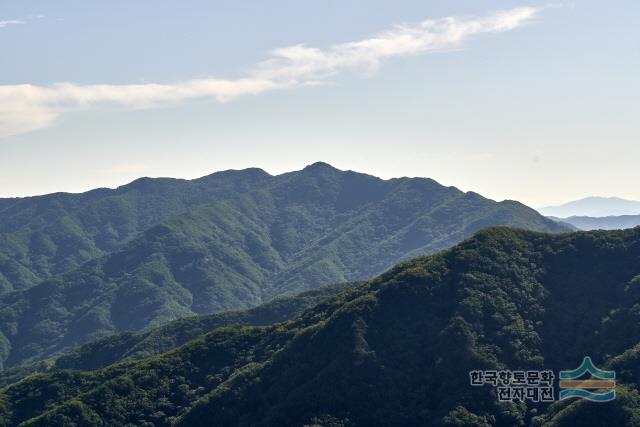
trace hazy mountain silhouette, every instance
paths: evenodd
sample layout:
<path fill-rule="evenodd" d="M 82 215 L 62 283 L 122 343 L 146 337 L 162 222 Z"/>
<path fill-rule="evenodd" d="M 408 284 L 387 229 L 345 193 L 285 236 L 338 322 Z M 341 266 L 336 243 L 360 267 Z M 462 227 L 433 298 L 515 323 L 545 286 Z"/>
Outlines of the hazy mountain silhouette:
<path fill-rule="evenodd" d="M 591 217 L 587 216 L 574 216 L 566 218 L 548 217 L 560 222 L 574 226 L 579 230 L 618 230 L 632 228 L 640 225 L 640 215 L 623 215 L 621 216 Z"/>
<path fill-rule="evenodd" d="M 539 212 L 546 216 L 552 216 L 562 218 L 577 216 L 603 217 L 608 216 L 635 215 L 640 214 L 640 201 L 628 200 L 616 197 L 589 197 L 556 206 L 551 206 L 538 209 Z"/>

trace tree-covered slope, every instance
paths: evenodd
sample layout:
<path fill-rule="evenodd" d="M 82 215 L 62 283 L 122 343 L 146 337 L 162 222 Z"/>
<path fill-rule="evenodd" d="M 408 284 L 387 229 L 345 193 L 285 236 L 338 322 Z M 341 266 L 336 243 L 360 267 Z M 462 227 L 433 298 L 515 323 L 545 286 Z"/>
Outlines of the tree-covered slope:
<path fill-rule="evenodd" d="M 162 353 L 177 347 L 198 336 L 219 327 L 232 324 L 261 325 L 275 324 L 290 319 L 324 299 L 354 285 L 358 282 L 346 282 L 321 287 L 292 296 L 280 297 L 249 310 L 240 310 L 207 315 L 200 315 L 183 318 L 143 332 L 123 332 L 105 336 L 74 349 L 56 358 L 21 364 L 0 372 L 0 388 L 13 383 L 35 372 L 48 372 L 61 369 L 92 370 L 101 368 L 125 359 L 139 359 Z"/>
<path fill-rule="evenodd" d="M 274 178 L 258 168 L 240 171 L 228 171 L 216 173 L 193 181 L 162 178 L 142 178 L 116 189 L 98 189 L 80 194 L 58 193 L 34 197 L 10 199 L 0 199 L 0 292 L 27 288 L 52 275 L 67 272 L 95 257 L 111 251 L 138 233 L 173 214 L 205 203 L 236 196 L 241 193 L 271 184 Z"/>
<path fill-rule="evenodd" d="M 68 272 L 89 260 L 114 250 L 140 232 L 176 213 L 216 201 L 235 198 L 244 193 L 277 185 L 304 171 L 276 176 L 271 176 L 262 170 L 253 168 L 244 170 L 219 172 L 196 180 L 186 180 L 162 178 L 142 178 L 116 189 L 98 189 L 80 194 L 58 193 L 28 198 L 0 199 L 0 292 L 27 288 L 52 275 Z M 310 197 L 320 196 L 319 200 L 330 198 L 338 191 L 350 196 L 353 200 L 341 199 L 345 206 L 380 195 L 396 185 L 391 182 L 386 182 L 359 174 L 351 174 L 360 178 L 350 180 L 351 187 L 338 188 L 331 185 L 319 192 L 311 190 Z M 316 164 L 311 169 L 339 172 L 325 165 Z M 300 183 L 291 190 L 301 193 L 310 188 Z M 530 221 L 539 223 L 539 219 L 523 219 L 525 224 Z M 416 186 L 420 180 L 411 180 Z M 330 180 L 339 185 L 339 180 Z M 296 236 L 281 236 L 286 239 Z M 366 182 L 365 187 L 358 186 Z"/>
<path fill-rule="evenodd" d="M 36 286 L 0 296 L 0 355 L 6 367 L 51 355 L 112 332 L 141 330 L 194 314 L 249 308 L 278 296 L 296 293 L 322 285 L 371 277 L 401 260 L 446 248 L 489 225 L 507 225 L 542 231 L 562 231 L 563 227 L 516 202 L 495 202 L 477 195 L 442 186 L 432 180 L 403 178 L 385 181 L 368 175 L 341 171 L 324 164 L 314 164 L 301 171 L 275 176 L 272 184 L 231 198 L 196 207 L 170 217 L 147 229 L 119 248 L 72 271 L 46 280 Z"/>
<path fill-rule="evenodd" d="M 640 326 L 640 230 L 552 235 L 501 228 L 487 229 L 446 252 L 405 262 L 377 278 L 321 302 L 290 321 L 267 327 L 221 327 L 169 352 L 140 361 L 127 361 L 93 372 L 66 371 L 32 376 L 0 392 L 2 419 L 5 425 L 46 426 L 69 425 L 180 425 L 261 426 L 494 425 L 503 426 L 526 425 L 572 426 L 603 425 L 636 426 L 640 415 L 640 399 L 638 395 Z M 598 366 L 617 371 L 618 397 L 613 403 L 598 404 L 581 401 L 565 401 L 548 406 L 497 402 L 494 388 L 469 386 L 470 369 L 573 369 L 587 354 Z"/>
<path fill-rule="evenodd" d="M 323 300 L 350 287 L 355 286 L 357 282 L 347 282 L 325 286 L 293 296 L 279 297 L 269 302 L 248 310 L 226 312 L 215 314 L 193 316 L 176 320 L 162 326 L 143 332 L 123 332 L 104 337 L 83 345 L 56 359 L 52 369 L 96 370 L 125 359 L 140 359 L 162 353 L 182 345 L 198 336 L 220 327 L 233 324 L 259 326 L 280 323 L 290 319 Z"/>

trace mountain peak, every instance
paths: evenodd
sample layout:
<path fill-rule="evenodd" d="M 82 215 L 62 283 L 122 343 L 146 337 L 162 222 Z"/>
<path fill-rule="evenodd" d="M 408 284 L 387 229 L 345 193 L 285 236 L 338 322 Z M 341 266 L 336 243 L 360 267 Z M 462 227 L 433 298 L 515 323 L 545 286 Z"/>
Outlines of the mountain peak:
<path fill-rule="evenodd" d="M 260 168 L 254 167 L 239 169 L 230 169 L 218 171 L 212 173 L 195 179 L 195 181 L 202 180 L 213 179 L 226 176 L 227 177 L 233 176 L 258 177 L 268 177 L 272 175 Z"/>
<path fill-rule="evenodd" d="M 303 171 L 309 172 L 322 171 L 327 171 L 340 172 L 340 170 L 327 163 L 319 161 L 304 167 Z"/>

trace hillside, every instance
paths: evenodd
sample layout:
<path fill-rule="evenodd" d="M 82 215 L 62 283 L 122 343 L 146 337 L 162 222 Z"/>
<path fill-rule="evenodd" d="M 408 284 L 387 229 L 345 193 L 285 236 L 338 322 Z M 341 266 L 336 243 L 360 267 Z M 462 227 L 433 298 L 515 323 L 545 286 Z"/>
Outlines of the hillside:
<path fill-rule="evenodd" d="M 27 288 L 52 275 L 68 272 L 91 259 L 108 253 L 140 232 L 176 213 L 220 199 L 225 199 L 270 184 L 273 178 L 260 169 L 248 169 L 241 171 L 223 171 L 193 181 L 163 178 L 142 178 L 116 189 L 98 189 L 80 194 L 56 193 L 43 196 L 9 199 L 0 199 L 0 292 Z"/>
<path fill-rule="evenodd" d="M 8 426 L 102 425 L 209 426 L 212 419 L 219 426 L 269 426 L 498 425 L 572 426 L 601 425 L 635 426 L 640 418 L 639 376 L 640 346 L 640 229 L 611 232 L 588 232 L 554 235 L 500 228 L 487 229 L 447 251 L 405 262 L 371 281 L 346 290 L 282 324 L 264 327 L 228 326 L 211 331 L 177 349 L 140 361 L 128 361 L 92 372 L 67 371 L 35 375 L 0 392 L 2 422 Z M 600 367 L 617 371 L 617 400 L 607 404 L 572 399 L 550 405 L 497 403 L 494 387 L 471 387 L 468 371 L 480 369 L 574 369 L 586 354 Z"/>
<path fill-rule="evenodd" d="M 232 324 L 261 325 L 274 324 L 288 320 L 330 296 L 355 285 L 357 283 L 340 283 L 325 286 L 293 296 L 280 297 L 252 309 L 194 316 L 183 318 L 143 332 L 122 332 L 103 337 L 74 349 L 56 359 L 40 361 L 18 365 L 0 372 L 0 388 L 13 383 L 35 372 L 44 372 L 61 369 L 95 370 L 125 359 L 139 359 L 162 353 L 177 347 L 198 336 L 219 327 Z"/>
<path fill-rule="evenodd" d="M 251 325 L 256 326 L 276 324 L 291 319 L 307 309 L 318 304 L 329 297 L 356 285 L 356 283 L 342 283 L 324 286 L 293 296 L 280 297 L 269 302 L 248 310 L 227 312 L 215 314 L 194 316 L 176 320 L 148 331 L 136 333 L 127 332 L 110 335 L 88 343 L 56 359 L 53 369 L 96 370 L 126 359 L 140 359 L 162 353 L 178 347 L 195 338 L 214 329 L 228 325 Z"/>
<path fill-rule="evenodd" d="M 453 187 L 445 187 L 430 179 L 410 178 L 383 180 L 367 175 L 339 170 L 318 162 L 302 170 L 270 178 L 254 170 L 238 174 L 246 185 L 246 174 L 258 174 L 260 182 L 271 180 L 271 184 L 230 198 L 191 208 L 151 226 L 111 252 L 64 274 L 54 276 L 26 289 L 0 295 L 0 355 L 5 367 L 58 354 L 63 351 L 113 332 L 141 330 L 191 315 L 250 308 L 279 296 L 293 294 L 325 284 L 364 279 L 379 273 L 401 260 L 437 251 L 451 246 L 486 226 L 505 225 L 541 231 L 559 232 L 567 229 L 514 201 L 495 202 L 474 193 L 464 193 Z"/>
<path fill-rule="evenodd" d="M 191 180 L 160 178 L 142 178 L 116 189 L 98 189 L 80 194 L 56 193 L 43 196 L 9 199 L 0 199 L 0 292 L 25 289 L 49 277 L 71 271 L 85 262 L 113 251 L 139 233 L 177 213 L 217 201 L 236 198 L 244 193 L 274 186 L 302 172 L 272 176 L 259 169 L 253 168 L 247 170 L 218 172 L 202 178 Z M 359 190 L 354 188 L 354 195 Z"/>

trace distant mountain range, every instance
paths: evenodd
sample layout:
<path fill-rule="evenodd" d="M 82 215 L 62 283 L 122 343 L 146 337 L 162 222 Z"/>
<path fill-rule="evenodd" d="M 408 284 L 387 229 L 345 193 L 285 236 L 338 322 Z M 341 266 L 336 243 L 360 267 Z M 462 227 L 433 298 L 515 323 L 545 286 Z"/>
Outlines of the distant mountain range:
<path fill-rule="evenodd" d="M 251 308 L 282 295 L 289 295 L 326 284 L 370 278 L 402 260 L 446 249 L 488 226 L 503 225 L 547 232 L 562 232 L 570 229 L 515 201 L 496 202 L 471 192 L 464 192 L 424 178 L 402 178 L 386 180 L 350 171 L 342 171 L 320 162 L 299 171 L 272 176 L 259 169 L 220 172 L 194 181 L 142 178 L 115 190 L 100 189 L 81 194 L 59 194 L 19 199 L 0 199 L 0 322 L 0 358 L 5 367 L 48 357 L 112 332 L 145 330 L 185 316 Z"/>
<path fill-rule="evenodd" d="M 341 427 L 354 426 L 527 426 L 535 427 L 592 426 L 636 427 L 640 418 L 640 239 L 640 229 L 574 233 L 554 235 L 502 228 L 485 229 L 449 250 L 404 262 L 375 279 L 350 286 L 308 308 L 288 321 L 266 326 L 223 326 L 212 330 L 168 352 L 138 360 L 125 360 L 95 371 L 57 370 L 31 376 L 0 391 L 0 420 L 4 426 L 79 426 L 100 425 L 264 427 L 277 426 Z M 599 368 L 616 372 L 615 400 L 601 404 L 572 398 L 551 403 L 499 402 L 497 387 L 470 385 L 470 370 L 564 371 L 578 367 L 587 354 Z M 124 340 L 97 342 L 67 360 L 86 368 L 83 356 L 108 354 Z M 172 342 L 180 328 L 170 327 L 154 336 L 159 343 Z M 146 339 L 134 334 L 132 347 Z M 153 340 L 142 347 L 153 349 Z"/>
<path fill-rule="evenodd" d="M 589 197 L 570 202 L 557 206 L 551 206 L 538 209 L 541 214 L 554 217 L 565 218 L 576 216 L 601 217 L 611 216 L 634 215 L 640 215 L 640 201 L 628 200 L 616 197 Z"/>
<path fill-rule="evenodd" d="M 594 217 L 582 216 L 575 216 L 567 218 L 548 217 L 554 220 L 576 227 L 577 230 L 618 230 L 631 228 L 640 226 L 640 215 L 624 215 L 622 216 Z"/>

